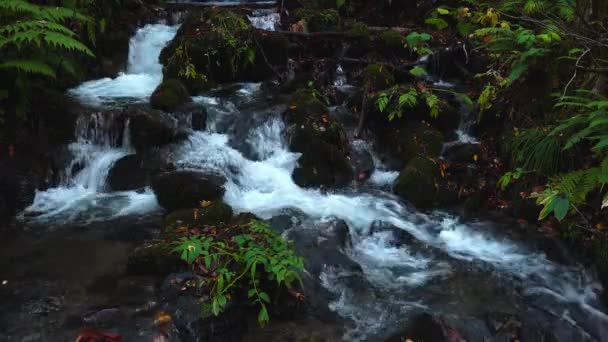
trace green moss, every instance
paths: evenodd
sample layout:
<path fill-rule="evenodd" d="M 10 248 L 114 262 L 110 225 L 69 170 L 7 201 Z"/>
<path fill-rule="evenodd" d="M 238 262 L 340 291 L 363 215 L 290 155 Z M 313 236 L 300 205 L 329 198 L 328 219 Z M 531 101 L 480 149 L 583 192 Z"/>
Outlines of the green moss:
<path fill-rule="evenodd" d="M 364 23 L 358 21 L 354 21 L 349 23 L 346 29 L 351 37 L 361 38 L 362 37 L 369 39 L 369 35 L 370 35 L 368 26 Z"/>
<path fill-rule="evenodd" d="M 303 187 L 340 187 L 348 185 L 353 179 L 354 175 L 351 165 L 345 154 L 337 148 L 317 138 L 308 143 L 302 152 L 302 156 L 298 161 L 298 167 L 294 170 L 293 177 L 295 183 Z"/>
<path fill-rule="evenodd" d="M 422 157 L 414 157 L 401 172 L 394 186 L 394 192 L 398 195 L 409 201 L 417 207 L 426 208 L 432 205 L 436 198 L 437 194 L 437 182 L 440 176 L 440 171 L 439 167 L 433 160 Z"/>
<path fill-rule="evenodd" d="M 311 32 L 332 31 L 338 30 L 340 28 L 341 18 L 339 14 L 336 10 L 332 9 L 321 9 L 323 10 L 308 8 L 300 8 L 294 12 L 294 17 L 301 20 L 301 19 L 305 20 L 308 24 L 308 28 Z"/>
<path fill-rule="evenodd" d="M 435 158 L 439 156 L 443 148 L 444 138 L 442 133 L 430 126 L 423 123 L 416 122 L 410 123 L 403 129 L 397 131 L 393 141 L 395 151 L 397 156 L 405 163 L 417 156 L 424 156 L 432 158 Z"/>
<path fill-rule="evenodd" d="M 290 147 L 292 151 L 303 152 L 311 141 L 319 138 L 329 144 L 330 144 L 343 151 L 346 147 L 347 143 L 346 133 L 344 128 L 340 122 L 334 116 L 330 114 L 327 106 L 319 98 L 320 95 L 316 95 L 309 89 L 305 88 L 297 91 L 293 94 L 290 100 L 290 104 L 285 116 L 287 123 L 294 126 L 295 130 L 290 140 Z"/>
<path fill-rule="evenodd" d="M 372 64 L 367 66 L 364 72 L 364 80 L 365 84 L 369 86 L 372 91 L 376 91 L 388 88 L 394 85 L 395 81 L 394 77 L 389 67 L 385 65 L 381 64 Z"/>
<path fill-rule="evenodd" d="M 389 30 L 382 32 L 380 38 L 385 48 L 389 49 L 398 50 L 403 49 L 404 41 L 404 36 L 400 33 L 392 30 Z"/>
<path fill-rule="evenodd" d="M 163 81 L 156 89 L 151 96 L 150 101 L 152 107 L 167 111 L 171 111 L 191 101 L 190 94 L 182 82 L 176 79 L 169 79 Z"/>

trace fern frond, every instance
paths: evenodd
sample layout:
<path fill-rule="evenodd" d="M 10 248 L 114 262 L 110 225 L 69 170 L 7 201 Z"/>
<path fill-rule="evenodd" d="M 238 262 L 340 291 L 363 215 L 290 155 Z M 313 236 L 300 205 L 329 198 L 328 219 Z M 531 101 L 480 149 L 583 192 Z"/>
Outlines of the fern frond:
<path fill-rule="evenodd" d="M 15 69 L 15 70 L 31 74 L 36 74 L 54 78 L 56 77 L 55 71 L 46 63 L 38 60 L 10 60 L 0 64 L 0 69 Z"/>

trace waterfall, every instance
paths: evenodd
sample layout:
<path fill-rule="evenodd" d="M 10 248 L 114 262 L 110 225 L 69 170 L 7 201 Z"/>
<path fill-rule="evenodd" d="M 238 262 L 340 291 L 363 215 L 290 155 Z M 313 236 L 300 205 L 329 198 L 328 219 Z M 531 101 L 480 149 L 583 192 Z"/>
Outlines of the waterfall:
<path fill-rule="evenodd" d="M 179 26 L 169 26 L 162 24 L 151 24 L 138 29 L 130 41 L 129 46 L 128 66 L 126 71 L 120 74 L 115 78 L 104 78 L 85 82 L 79 86 L 68 91 L 82 102 L 92 105 L 100 105 L 121 100 L 127 100 L 139 102 L 145 101 L 152 93 L 162 80 L 162 66 L 158 60 L 161 51 L 176 34 Z"/>

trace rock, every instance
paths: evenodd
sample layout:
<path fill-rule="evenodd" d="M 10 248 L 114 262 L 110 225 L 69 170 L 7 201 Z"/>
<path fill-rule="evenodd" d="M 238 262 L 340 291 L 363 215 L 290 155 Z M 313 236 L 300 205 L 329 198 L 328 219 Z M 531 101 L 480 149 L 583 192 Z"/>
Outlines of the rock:
<path fill-rule="evenodd" d="M 206 129 L 207 125 L 207 118 L 208 114 L 206 109 L 205 108 L 201 108 L 201 109 L 194 111 L 192 111 L 191 116 L 191 126 L 193 130 L 198 131 L 203 131 Z"/>
<path fill-rule="evenodd" d="M 378 141 L 382 148 L 385 148 L 390 155 L 396 158 L 398 165 L 393 165 L 397 167 L 402 167 L 408 163 L 411 159 L 417 156 L 423 156 L 429 158 L 438 158 L 443 148 L 444 139 L 443 134 L 429 125 L 421 122 L 408 122 L 402 127 L 390 128 L 386 131 L 378 133 Z"/>
<path fill-rule="evenodd" d="M 118 308 L 109 308 L 87 313 L 82 319 L 84 323 L 90 326 L 98 326 L 96 327 L 105 326 L 110 326 L 118 323 L 122 321 L 126 317 L 124 313 Z"/>
<path fill-rule="evenodd" d="M 406 328 L 394 335 L 388 338 L 385 342 L 401 342 L 409 339 L 413 341 L 451 342 L 460 342 L 466 340 L 457 330 L 451 327 L 447 326 L 445 322 L 440 318 L 428 313 L 423 313 L 417 315 L 411 319 Z"/>
<path fill-rule="evenodd" d="M 170 241 L 175 240 L 185 234 L 184 228 L 196 228 L 203 226 L 217 226 L 231 222 L 233 214 L 232 208 L 223 202 L 219 201 L 214 201 L 204 207 L 200 206 L 196 208 L 178 210 L 173 212 L 166 216 L 164 220 L 162 233 L 164 238 Z"/>
<path fill-rule="evenodd" d="M 163 118 L 161 113 L 147 110 L 137 107 L 131 107 L 126 110 L 124 114 L 129 121 L 129 126 L 131 143 L 137 151 L 146 151 L 184 140 L 186 137 L 174 127 L 174 124 Z"/>
<path fill-rule="evenodd" d="M 453 162 L 462 163 L 474 163 L 474 156 L 480 154 L 480 144 L 460 144 L 454 146 L 448 147 L 444 153 L 448 160 Z"/>
<path fill-rule="evenodd" d="M 306 148 L 298 161 L 298 165 L 294 171 L 292 176 L 295 183 L 302 187 L 342 187 L 347 185 L 353 180 L 354 176 L 353 170 L 346 156 L 334 146 L 320 140 L 312 140 Z"/>
<path fill-rule="evenodd" d="M 199 93 L 210 89 L 218 84 L 242 81 L 261 81 L 275 74 L 274 68 L 283 68 L 287 62 L 288 40 L 279 33 L 254 30 L 245 16 L 235 11 L 213 8 L 208 8 L 201 11 L 193 11 L 187 16 L 174 39 L 161 53 L 160 60 L 164 67 L 164 78 L 176 78 L 181 80 L 191 94 Z"/>
<path fill-rule="evenodd" d="M 358 144 L 353 141 L 351 152 L 350 159 L 353 166 L 357 182 L 363 182 L 367 180 L 375 170 L 375 165 L 374 160 L 372 155 L 362 144 Z"/>
<path fill-rule="evenodd" d="M 173 246 L 165 241 L 152 240 L 154 241 L 149 241 L 135 248 L 129 255 L 127 263 L 127 270 L 130 275 L 159 275 L 169 273 L 178 269 L 182 264 L 178 255 L 172 252 Z"/>
<path fill-rule="evenodd" d="M 396 194 L 411 202 L 415 206 L 421 208 L 427 208 L 431 206 L 436 199 L 437 191 L 437 183 L 440 176 L 439 166 L 433 161 L 427 158 L 421 157 L 416 157 L 409 161 L 405 168 L 401 172 L 394 186 L 394 190 Z"/>
<path fill-rule="evenodd" d="M 370 64 L 365 68 L 363 78 L 364 76 L 364 84 L 368 86 L 370 91 L 376 91 L 389 88 L 394 85 L 395 81 L 394 77 L 389 66 L 381 64 Z"/>
<path fill-rule="evenodd" d="M 307 27 L 310 32 L 335 31 L 340 28 L 341 18 L 339 13 L 333 9 L 323 9 L 301 8 L 294 11 L 294 17 L 298 20 L 303 20 L 307 23 Z"/>
<path fill-rule="evenodd" d="M 152 182 L 152 187 L 157 197 L 159 204 L 169 211 L 193 208 L 200 206 L 201 201 L 214 201 L 221 200 L 224 194 L 225 190 L 223 186 L 226 181 L 224 177 L 217 174 L 193 171 L 174 171 L 161 174 L 154 178 Z"/>
<path fill-rule="evenodd" d="M 408 50 L 404 47 L 405 37 L 402 33 L 392 30 L 387 30 L 382 32 L 380 36 L 380 40 L 381 44 L 378 50 L 382 52 L 386 56 L 408 56 Z"/>
<path fill-rule="evenodd" d="M 163 81 L 153 92 L 150 98 L 150 102 L 153 108 L 160 109 L 166 111 L 173 111 L 191 101 L 191 98 L 187 89 L 180 80 L 174 79 L 169 79 Z"/>
<path fill-rule="evenodd" d="M 380 221 L 373 222 L 370 230 L 370 234 L 374 234 L 380 232 L 391 232 L 391 243 L 398 247 L 406 245 L 412 245 L 418 241 L 412 234 L 403 229 L 397 227 L 393 225 Z"/>
<path fill-rule="evenodd" d="M 155 175 L 166 170 L 170 167 L 166 161 L 156 153 L 144 153 L 125 156 L 117 161 L 110 170 L 108 176 L 108 183 L 111 189 L 115 191 L 126 191 L 139 189 L 148 186 Z"/>

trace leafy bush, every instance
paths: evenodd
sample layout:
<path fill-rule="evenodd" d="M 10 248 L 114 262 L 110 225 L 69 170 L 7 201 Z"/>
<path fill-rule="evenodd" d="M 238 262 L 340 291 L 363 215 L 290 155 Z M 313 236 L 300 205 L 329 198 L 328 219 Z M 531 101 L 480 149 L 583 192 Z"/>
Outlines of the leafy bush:
<path fill-rule="evenodd" d="M 259 306 L 258 321 L 262 326 L 269 322 L 269 316 L 267 306 L 271 301 L 269 293 L 271 289 L 271 284 L 276 282 L 276 286 L 289 288 L 296 282 L 301 282 L 299 274 L 304 268 L 303 259 L 295 255 L 291 244 L 269 229 L 267 224 L 253 219 L 249 224 L 209 229 L 203 234 L 182 238 L 173 251 L 179 253 L 182 260 L 190 264 L 197 277 L 198 286 L 207 289 L 208 297 L 203 306 L 203 314 L 211 313 L 218 316 L 228 305 L 233 298 L 247 298 L 248 304 Z"/>

